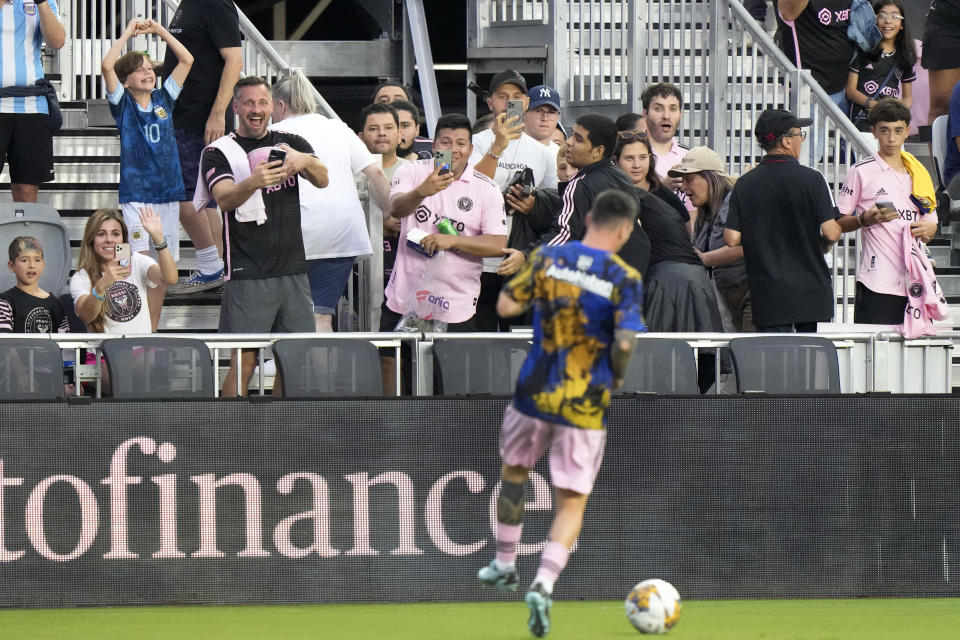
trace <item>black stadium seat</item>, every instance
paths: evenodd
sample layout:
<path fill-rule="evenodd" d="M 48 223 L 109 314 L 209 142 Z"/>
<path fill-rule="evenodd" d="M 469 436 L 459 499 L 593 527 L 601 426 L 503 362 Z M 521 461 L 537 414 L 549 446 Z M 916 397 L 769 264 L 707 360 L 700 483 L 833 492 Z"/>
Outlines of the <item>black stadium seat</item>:
<path fill-rule="evenodd" d="M 212 359 L 208 348 L 203 341 L 184 338 L 139 337 L 106 339 L 101 346 L 109 372 L 112 397 L 136 399 L 189 398 L 214 398 L 215 392 Z"/>
<path fill-rule="evenodd" d="M 282 377 L 284 398 L 307 398 L 349 396 L 378 396 L 383 394 L 379 355 L 376 347 L 371 342 L 329 338 L 279 339 L 273 346 L 278 372 Z"/>

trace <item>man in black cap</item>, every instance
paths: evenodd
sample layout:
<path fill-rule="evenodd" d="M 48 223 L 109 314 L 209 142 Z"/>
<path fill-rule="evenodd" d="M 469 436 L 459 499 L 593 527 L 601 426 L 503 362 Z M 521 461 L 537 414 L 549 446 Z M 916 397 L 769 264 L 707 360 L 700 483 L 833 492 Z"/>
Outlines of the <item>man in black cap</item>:
<path fill-rule="evenodd" d="M 535 199 L 532 195 L 523 195 L 519 187 L 509 189 L 519 172 L 529 169 L 534 188 L 557 188 L 557 151 L 546 146 L 525 131 L 524 115 L 530 102 L 525 78 L 513 69 L 507 69 L 495 75 L 491 80 L 486 101 L 495 118 L 491 127 L 473 136 L 473 151 L 470 161 L 476 171 L 494 180 L 505 196 L 508 230 L 512 230 L 514 215 L 528 215 L 533 208 Z M 476 315 L 478 331 L 495 331 L 505 326 L 497 314 L 495 306 L 504 278 L 517 272 L 526 260 L 524 254 L 515 247 L 508 246 L 501 257 L 485 258 Z M 522 102 L 521 114 L 508 119 L 506 114 L 508 102 L 513 100 Z"/>
<path fill-rule="evenodd" d="M 762 113 L 755 126 L 755 134 L 766 155 L 758 166 L 741 177 L 735 185 L 730 197 L 724 240 L 730 246 L 743 245 L 746 270 L 756 328 L 762 332 L 815 332 L 817 323 L 833 318 L 835 308 L 831 279 L 823 254 L 825 249 L 838 240 L 842 232 L 836 220 L 839 214 L 826 181 L 820 172 L 799 164 L 798 160 L 806 133 L 802 128 L 810 125 L 812 120 L 799 118 L 785 110 L 767 110 Z"/>

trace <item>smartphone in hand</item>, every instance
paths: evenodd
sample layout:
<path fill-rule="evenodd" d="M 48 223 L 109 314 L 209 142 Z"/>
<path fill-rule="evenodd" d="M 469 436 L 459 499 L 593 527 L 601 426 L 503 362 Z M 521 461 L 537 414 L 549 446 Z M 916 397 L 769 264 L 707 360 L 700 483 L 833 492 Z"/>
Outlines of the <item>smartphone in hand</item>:
<path fill-rule="evenodd" d="M 284 150 L 276 148 L 272 148 L 269 153 L 268 157 L 267 162 L 273 162 L 278 160 L 282 162 L 285 161 L 286 153 Z"/>
<path fill-rule="evenodd" d="M 120 243 L 115 246 L 115 257 L 121 267 L 129 267 L 131 264 L 131 247 L 129 243 Z"/>
<path fill-rule="evenodd" d="M 876 207 L 883 209 L 889 209 L 895 211 L 897 211 L 893 203 L 888 201 L 882 202 L 876 202 Z"/>
<path fill-rule="evenodd" d="M 512 118 L 516 117 L 518 119 L 513 123 L 514 127 L 518 124 L 523 124 L 523 117 L 524 109 L 522 100 L 508 100 L 506 108 L 506 121 L 508 121 Z"/>
<path fill-rule="evenodd" d="M 434 163 L 435 169 L 440 168 L 439 174 L 442 175 L 447 173 L 451 170 L 452 160 L 452 151 L 448 150 L 437 150 L 434 154 Z"/>

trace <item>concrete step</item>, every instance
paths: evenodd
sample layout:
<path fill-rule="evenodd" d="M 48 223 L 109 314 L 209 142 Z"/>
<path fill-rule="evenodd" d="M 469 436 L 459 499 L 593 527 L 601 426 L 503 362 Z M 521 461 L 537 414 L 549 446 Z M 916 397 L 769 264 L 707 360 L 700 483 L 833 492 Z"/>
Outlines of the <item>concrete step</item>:
<path fill-rule="evenodd" d="M 119 157 L 120 151 L 120 140 L 116 129 L 70 129 L 61 131 L 53 138 L 54 156 L 112 156 Z"/>

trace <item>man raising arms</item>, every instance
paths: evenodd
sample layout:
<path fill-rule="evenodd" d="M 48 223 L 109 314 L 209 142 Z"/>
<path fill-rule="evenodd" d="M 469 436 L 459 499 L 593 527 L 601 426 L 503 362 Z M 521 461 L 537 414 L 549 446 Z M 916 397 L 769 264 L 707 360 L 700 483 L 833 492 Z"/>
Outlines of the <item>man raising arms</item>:
<path fill-rule="evenodd" d="M 500 443 L 502 487 L 497 505 L 496 558 L 477 573 L 480 583 L 504 591 L 517 589 L 516 546 L 521 536 L 525 501 L 524 488 L 531 468 L 550 446 L 550 478 L 556 489 L 557 509 L 537 573 L 525 599 L 530 610 L 529 629 L 538 638 L 550 632 L 551 592 L 581 530 L 585 507 L 601 463 L 606 437 L 606 416 L 611 390 L 620 388 L 632 352 L 636 332 L 645 330 L 641 315 L 643 293 L 639 274 L 615 254 L 632 235 L 638 213 L 636 200 L 623 192 L 608 189 L 598 195 L 587 218 L 587 231 L 582 241 L 545 247 L 535 252 L 500 294 L 496 310 L 503 316 L 516 316 L 534 307 L 534 342 L 519 375 L 516 391 L 502 421 Z"/>

